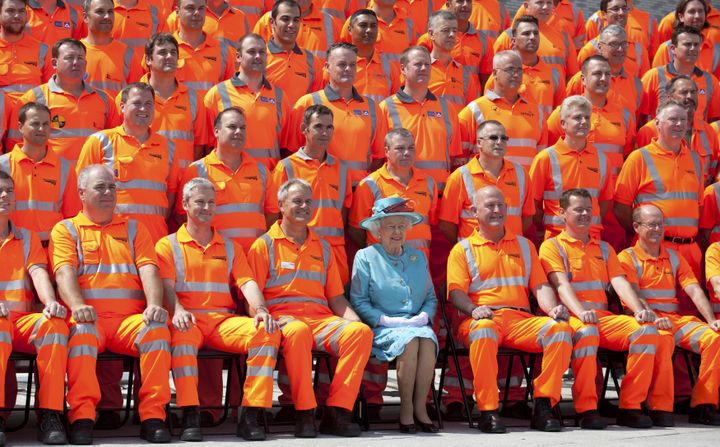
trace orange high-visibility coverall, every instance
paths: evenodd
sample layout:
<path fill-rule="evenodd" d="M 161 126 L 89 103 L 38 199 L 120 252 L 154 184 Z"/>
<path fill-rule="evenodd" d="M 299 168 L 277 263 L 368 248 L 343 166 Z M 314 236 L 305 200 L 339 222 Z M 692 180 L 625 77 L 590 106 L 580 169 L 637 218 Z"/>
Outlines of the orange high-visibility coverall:
<path fill-rule="evenodd" d="M 597 367 L 596 357 L 598 346 L 608 349 L 628 352 L 626 371 L 620 392 L 620 409 L 640 409 L 641 404 L 646 398 L 653 409 L 662 397 L 661 390 L 651 390 L 652 375 L 661 373 L 653 368 L 656 360 L 662 368 L 671 369 L 673 347 L 661 343 L 656 328 L 651 324 L 640 324 L 632 316 L 611 314 L 608 310 L 605 288 L 612 278 L 625 275 L 612 247 L 605 242 L 592 237 L 587 244 L 571 237 L 564 231 L 556 237 L 546 240 L 540 247 L 540 258 L 546 273 L 561 272 L 567 275 L 578 298 L 586 309 L 595 309 L 599 319 L 598 325 L 584 324 L 575 315 L 569 319 L 573 330 L 573 343 L 572 366 L 575 376 L 573 387 L 573 396 L 577 413 L 596 409 L 598 397 L 595 382 Z"/>
<path fill-rule="evenodd" d="M 69 331 L 65 321 L 58 318 L 46 319 L 42 313 L 33 313 L 33 292 L 28 274 L 38 268 L 47 268 L 47 257 L 38 237 L 28 230 L 17 228 L 11 222 L 8 236 L 0 242 L 0 259 L 3 259 L 3 267 L 0 271 L 0 299 L 10 311 L 9 318 L 0 318 L 0 403 L 5 403 L 5 377 L 8 360 L 12 350 L 29 353 L 37 353 L 37 362 L 39 377 L 38 399 L 40 408 L 62 412 L 65 399 L 64 390 L 68 351 L 67 347 Z"/>
<path fill-rule="evenodd" d="M 247 354 L 247 373 L 244 386 L 243 406 L 268 408 L 272 406 L 273 374 L 277 353 L 280 343 L 280 333 L 268 334 L 263 327 L 255 328 L 253 319 L 233 314 L 234 305 L 229 284 L 239 287 L 254 279 L 240 245 L 214 231 L 213 237 L 208 246 L 202 247 L 190 236 L 184 224 L 177 232 L 160 240 L 156 245 L 161 277 L 174 282 L 176 294 L 180 304 L 195 316 L 197 324 L 186 331 L 181 331 L 171 326 L 172 346 L 172 370 L 176 388 L 177 406 L 199 406 L 197 356 L 198 350 L 202 347 Z"/>
<path fill-rule="evenodd" d="M 94 324 L 78 323 L 71 319 L 68 361 L 68 385 L 67 400 L 70 407 L 69 418 L 70 422 L 80 419 L 95 419 L 95 409 L 101 396 L 96 371 L 97 354 L 107 350 L 120 354 L 139 356 L 142 384 L 139 393 L 140 420 L 154 418 L 165 419 L 165 407 L 171 398 L 168 379 L 171 361 L 170 354 L 170 333 L 167 325 L 155 322 L 146 325 L 141 314 L 145 306 L 145 297 L 138 271 L 145 266 L 157 266 L 157 260 L 149 232 L 141 222 L 115 215 L 110 223 L 103 226 L 94 223 L 81 212 L 77 216 L 59 222 L 51 231 L 50 255 L 54 273 L 66 265 L 77 270 L 77 279 L 85 302 L 95 308 L 98 318 Z"/>
<path fill-rule="evenodd" d="M 630 282 L 638 285 L 640 295 L 659 316 L 669 318 L 673 325 L 673 330 L 659 330 L 662 339 L 666 339 L 665 343 L 671 343 L 700 355 L 701 361 L 697 382 L 693 388 L 691 398 L 691 407 L 704 404 L 718 405 L 718 391 L 720 384 L 720 336 L 706 324 L 696 317 L 678 314 L 678 301 L 675 288 L 679 284 L 683 289 L 698 282 L 686 260 L 676 250 L 661 247 L 659 257 L 650 256 L 637 242 L 633 247 L 624 250 L 617 256 Z M 656 372 L 652 386 L 664 393 L 665 400 L 663 407 L 658 409 L 672 412 L 673 404 L 673 385 L 672 368 L 665 371 Z"/>
<path fill-rule="evenodd" d="M 490 306 L 495 312 L 493 319 L 481 319 L 465 318 L 459 326 L 458 335 L 470 348 L 470 360 L 473 371 L 473 385 L 478 408 L 483 411 L 497 410 L 499 397 L 497 385 L 497 353 L 499 345 L 531 352 L 543 352 L 543 357 L 540 375 L 534 380 L 534 398 L 550 398 L 553 407 L 561 398 L 562 375 L 568 366 L 572 349 L 571 330 L 568 324 L 545 317 L 532 316 L 527 291 L 547 282 L 534 247 L 526 238 L 514 234 L 507 230 L 504 236 L 497 244 L 484 238 L 476 231 L 453 247 L 448 258 L 448 293 L 457 290 L 466 293 L 474 304 Z"/>
<path fill-rule="evenodd" d="M 248 253 L 248 259 L 253 275 L 263 292 L 268 308 L 275 317 L 279 317 L 286 323 L 282 329 L 282 352 L 287 368 L 295 410 L 305 410 L 317 407 L 312 384 L 312 363 L 311 348 L 339 357 L 326 404 L 350 410 L 353 406 L 360 386 L 365 366 L 369 357 L 373 337 L 371 329 L 361 322 L 352 322 L 334 315 L 329 307 L 328 299 L 344 294 L 344 288 L 329 244 L 310 229 L 304 243 L 300 245 L 287 238 L 277 221 L 269 231 L 256 240 Z"/>

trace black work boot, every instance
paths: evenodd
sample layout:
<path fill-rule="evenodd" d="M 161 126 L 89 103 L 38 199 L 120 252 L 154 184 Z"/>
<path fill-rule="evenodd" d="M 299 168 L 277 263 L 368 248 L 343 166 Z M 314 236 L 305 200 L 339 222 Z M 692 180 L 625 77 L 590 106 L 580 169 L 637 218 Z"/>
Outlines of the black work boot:
<path fill-rule="evenodd" d="M 182 431 L 179 440 L 191 442 L 199 442 L 203 440 L 203 435 L 200 426 L 200 414 L 197 406 L 190 406 L 186 407 L 183 407 L 182 425 Z"/>
<path fill-rule="evenodd" d="M 633 428 L 650 428 L 653 426 L 653 422 L 651 418 L 638 409 L 619 409 L 616 421 L 617 425 L 621 426 L 625 426 Z"/>
<path fill-rule="evenodd" d="M 163 420 L 156 418 L 151 418 L 141 422 L 140 434 L 140 438 L 152 443 L 165 443 L 170 442 L 171 436 Z"/>
<path fill-rule="evenodd" d="M 707 425 L 714 426 L 720 426 L 720 413 L 716 410 L 714 408 L 712 404 L 701 404 L 690 409 L 690 415 L 688 420 L 690 423 Z"/>
<path fill-rule="evenodd" d="M 533 408 L 533 413 L 531 421 L 531 428 L 542 431 L 551 432 L 557 432 L 562 430 L 562 425 L 558 419 L 553 414 L 549 398 L 535 398 Z"/>
<path fill-rule="evenodd" d="M 295 433 L 295 437 L 302 438 L 313 438 L 317 437 L 317 430 L 315 426 L 315 420 L 314 409 L 310 409 L 308 410 L 296 410 L 295 413 L 296 418 Z"/>
<path fill-rule="evenodd" d="M 44 444 L 49 445 L 59 445 L 66 444 L 67 440 L 64 423 L 61 418 L 61 412 L 50 410 L 40 410 L 40 416 L 37 439 Z"/>
<path fill-rule="evenodd" d="M 266 435 L 264 427 L 259 424 L 259 418 L 263 410 L 261 408 L 253 407 L 243 407 L 237 427 L 236 435 L 248 441 L 266 440 Z"/>
<path fill-rule="evenodd" d="M 599 430 L 607 428 L 607 423 L 597 410 L 589 410 L 584 412 L 578 413 L 576 416 L 576 421 L 577 425 L 583 429 Z"/>
<path fill-rule="evenodd" d="M 325 434 L 331 434 L 336 436 L 349 437 L 355 437 L 360 436 L 361 430 L 358 424 L 352 421 L 352 412 L 343 408 L 331 406 L 327 406 L 321 422 L 319 432 Z"/>
<path fill-rule="evenodd" d="M 478 429 L 485 433 L 500 434 L 508 432 L 505 425 L 500 418 L 500 414 L 496 411 L 482 411 L 480 417 L 478 424 Z"/>
<path fill-rule="evenodd" d="M 75 445 L 89 445 L 93 443 L 93 429 L 95 422 L 91 419 L 79 419 L 70 424 L 69 437 L 69 443 Z"/>

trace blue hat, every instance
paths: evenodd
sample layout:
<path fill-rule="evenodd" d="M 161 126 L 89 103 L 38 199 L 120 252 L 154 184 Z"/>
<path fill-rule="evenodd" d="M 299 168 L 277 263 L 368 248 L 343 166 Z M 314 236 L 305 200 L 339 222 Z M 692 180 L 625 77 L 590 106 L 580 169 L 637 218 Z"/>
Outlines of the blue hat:
<path fill-rule="evenodd" d="M 360 222 L 360 227 L 366 230 L 370 230 L 369 225 L 370 223 L 386 217 L 395 216 L 404 216 L 410 219 L 411 225 L 415 225 L 423 221 L 423 217 L 419 214 L 413 211 L 412 202 L 406 199 L 399 197 L 387 197 L 375 201 L 372 209 L 373 215 Z"/>

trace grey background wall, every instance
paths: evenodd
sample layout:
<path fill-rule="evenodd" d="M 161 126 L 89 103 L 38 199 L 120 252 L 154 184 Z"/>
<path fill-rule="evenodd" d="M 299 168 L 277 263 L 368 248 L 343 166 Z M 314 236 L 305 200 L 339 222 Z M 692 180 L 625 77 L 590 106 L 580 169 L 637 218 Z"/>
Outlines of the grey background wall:
<path fill-rule="evenodd" d="M 638 7 L 647 11 L 654 15 L 659 20 L 667 13 L 674 10 L 678 2 L 677 0 L 635 0 L 634 4 Z M 586 19 L 597 10 L 600 2 L 599 0 L 571 0 L 573 3 L 581 8 Z M 519 5 L 523 3 L 523 0 L 502 0 L 506 5 L 513 16 L 519 6 Z"/>

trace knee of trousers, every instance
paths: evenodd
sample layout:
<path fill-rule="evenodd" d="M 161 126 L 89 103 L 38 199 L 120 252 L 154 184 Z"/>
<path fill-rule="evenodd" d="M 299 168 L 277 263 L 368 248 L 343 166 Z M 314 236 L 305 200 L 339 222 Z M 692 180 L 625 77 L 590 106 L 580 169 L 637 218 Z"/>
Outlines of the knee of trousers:
<path fill-rule="evenodd" d="M 181 331 L 174 328 L 170 328 L 171 340 L 171 346 L 186 345 L 190 345 L 195 347 L 199 349 L 203 339 L 202 334 L 200 330 L 197 326 L 192 326 L 186 331 Z"/>
<path fill-rule="evenodd" d="M 675 349 L 675 342 L 673 334 L 669 332 L 665 331 L 659 331 L 658 336 L 657 346 L 656 353 L 657 356 L 664 356 L 669 359 L 672 355 Z"/>
<path fill-rule="evenodd" d="M 47 319 L 43 317 L 40 319 L 39 328 L 38 332 L 53 333 L 64 335 L 65 337 L 69 337 L 70 331 L 68 326 L 66 322 L 62 319 L 56 318 Z"/>
<path fill-rule="evenodd" d="M 348 331 L 352 339 L 357 341 L 362 345 L 372 346 L 372 342 L 374 335 L 370 327 L 363 323 L 359 322 L 352 322 L 344 328 L 344 331 Z"/>
<path fill-rule="evenodd" d="M 283 346 L 287 345 L 294 346 L 307 346 L 309 350 L 313 343 L 313 339 L 312 332 L 308 325 L 301 321 L 297 320 L 291 320 L 284 325 L 281 331 L 282 337 L 282 342 Z"/>
<path fill-rule="evenodd" d="M 252 342 L 253 345 L 261 344 L 273 346 L 277 348 L 281 343 L 282 335 L 281 331 L 277 330 L 272 333 L 267 332 L 264 328 L 259 328 L 254 336 L 253 335 Z"/>
<path fill-rule="evenodd" d="M 493 340 L 497 345 L 498 341 L 498 333 L 499 329 L 497 323 L 490 319 L 471 320 L 467 334 L 467 339 L 463 340 L 469 346 L 478 341 L 482 341 Z"/>

